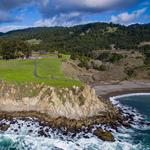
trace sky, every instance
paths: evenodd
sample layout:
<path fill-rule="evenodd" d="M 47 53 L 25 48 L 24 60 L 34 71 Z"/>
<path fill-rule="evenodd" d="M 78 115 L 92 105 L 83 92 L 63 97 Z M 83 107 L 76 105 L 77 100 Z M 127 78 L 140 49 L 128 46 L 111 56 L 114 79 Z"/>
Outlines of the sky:
<path fill-rule="evenodd" d="M 128 25 L 138 23 L 150 23 L 150 0 L 0 0 L 0 32 L 6 32 L 12 30 L 21 29 L 30 27 L 49 26 L 47 27 L 56 26 L 71 26 L 79 24 L 84 24 L 94 22 L 112 22 L 117 24 Z"/>

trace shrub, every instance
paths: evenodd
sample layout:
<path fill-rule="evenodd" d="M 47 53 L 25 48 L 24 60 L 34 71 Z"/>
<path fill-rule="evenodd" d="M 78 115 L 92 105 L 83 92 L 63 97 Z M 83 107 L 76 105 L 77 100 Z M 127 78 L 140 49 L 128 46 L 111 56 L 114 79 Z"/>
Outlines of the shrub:
<path fill-rule="evenodd" d="M 130 77 L 134 77 L 135 75 L 135 73 L 134 68 L 126 68 L 126 70 L 125 71 L 129 78 Z"/>
<path fill-rule="evenodd" d="M 97 69 L 97 70 L 102 71 L 106 71 L 107 69 L 108 68 L 104 65 L 102 65 L 98 68 Z"/>
<path fill-rule="evenodd" d="M 105 52 L 103 53 L 97 58 L 105 62 L 109 62 L 113 63 L 117 62 L 123 58 L 124 58 L 124 56 L 120 54 L 107 52 Z"/>
<path fill-rule="evenodd" d="M 114 53 L 112 53 L 111 58 L 110 56 L 109 62 L 114 63 L 119 61 L 124 58 L 124 56 L 120 54 Z"/>
<path fill-rule="evenodd" d="M 109 61 L 109 60 L 111 53 L 109 52 L 103 52 L 103 54 L 102 52 L 98 58 L 100 60 L 105 61 Z"/>
<path fill-rule="evenodd" d="M 145 65 L 150 65 L 150 59 L 148 58 L 146 58 L 144 62 Z"/>
<path fill-rule="evenodd" d="M 76 60 L 77 59 L 77 55 L 74 53 L 70 55 L 72 56 L 70 57 L 72 60 Z"/>

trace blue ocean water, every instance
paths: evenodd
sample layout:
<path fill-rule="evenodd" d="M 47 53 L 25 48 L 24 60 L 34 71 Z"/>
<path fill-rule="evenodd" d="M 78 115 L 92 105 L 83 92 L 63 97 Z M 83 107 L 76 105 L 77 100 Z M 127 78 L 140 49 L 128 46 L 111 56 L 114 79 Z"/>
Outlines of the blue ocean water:
<path fill-rule="evenodd" d="M 143 120 L 143 121 L 148 122 L 147 128 L 143 126 L 137 127 L 138 128 L 133 128 L 134 131 L 133 134 L 131 134 L 133 138 L 133 142 L 136 143 L 141 143 L 139 144 L 143 145 L 143 149 L 145 149 L 150 150 L 150 95 L 133 95 L 131 96 L 119 98 L 117 99 L 119 100 L 122 105 L 123 103 L 123 105 L 131 108 L 132 106 L 132 109 L 136 109 L 136 113 L 138 113 L 138 115 L 142 115 L 141 116 Z"/>
<path fill-rule="evenodd" d="M 121 104 L 129 106 L 133 108 L 137 108 L 136 109 L 139 113 L 143 115 L 148 119 L 150 119 L 150 95 L 134 95 L 130 96 L 127 96 L 120 98 L 117 99 L 121 102 Z"/>
<path fill-rule="evenodd" d="M 29 118 L 25 120 L 17 119 L 14 118 L 13 123 L 7 120 L 1 119 L 0 123 L 11 124 L 8 130 L 4 132 L 0 132 L 0 150 L 150 150 L 150 127 L 148 124 L 146 125 L 140 123 L 141 121 L 145 121 L 150 122 L 150 95 L 142 95 L 127 95 L 116 97 L 111 98 L 111 100 L 117 107 L 121 107 L 124 112 L 124 114 L 129 113 L 134 115 L 135 122 L 133 123 L 131 128 L 128 129 L 123 127 L 119 128 L 117 132 L 113 130 L 113 134 L 115 137 L 116 141 L 112 143 L 110 142 L 105 142 L 99 139 L 91 133 L 80 133 L 73 137 L 68 135 L 64 135 L 58 130 L 49 128 L 47 125 L 43 127 L 39 121 L 35 119 Z M 42 128 L 43 136 L 39 132 Z"/>

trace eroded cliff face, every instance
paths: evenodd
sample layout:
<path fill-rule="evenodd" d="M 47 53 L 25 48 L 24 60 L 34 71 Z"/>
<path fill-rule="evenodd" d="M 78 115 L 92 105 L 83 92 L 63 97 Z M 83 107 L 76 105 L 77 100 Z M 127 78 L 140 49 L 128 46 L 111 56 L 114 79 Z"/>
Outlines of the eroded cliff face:
<path fill-rule="evenodd" d="M 36 111 L 41 113 L 45 113 L 54 118 L 60 117 L 65 117 L 71 119 L 80 119 L 88 117 L 97 116 L 104 112 L 108 111 L 108 109 L 107 105 L 103 103 L 100 99 L 96 97 L 95 90 L 93 89 L 89 86 L 80 87 L 64 88 L 56 88 L 42 84 L 34 85 L 36 84 L 26 85 L 22 85 L 18 86 L 11 84 L 6 83 L 4 82 L 0 82 L 0 111 L 12 112 L 16 111 L 20 112 L 21 111 Z"/>

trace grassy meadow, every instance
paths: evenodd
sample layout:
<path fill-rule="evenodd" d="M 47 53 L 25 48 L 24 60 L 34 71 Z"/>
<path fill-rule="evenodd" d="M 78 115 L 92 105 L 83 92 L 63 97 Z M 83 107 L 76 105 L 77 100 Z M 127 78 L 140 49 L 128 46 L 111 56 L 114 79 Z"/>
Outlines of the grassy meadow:
<path fill-rule="evenodd" d="M 35 60 L 29 59 L 23 60 L 19 59 L 13 60 L 0 60 L 0 80 L 3 80 L 8 82 L 19 83 L 37 83 L 44 83 L 53 86 L 65 87 L 69 87 L 75 85 L 81 86 L 81 82 L 73 79 L 71 79 L 65 76 L 61 69 L 61 59 L 53 57 L 49 57 L 47 58 L 36 59 L 37 76 L 38 74 L 37 78 L 34 74 L 35 66 Z"/>

